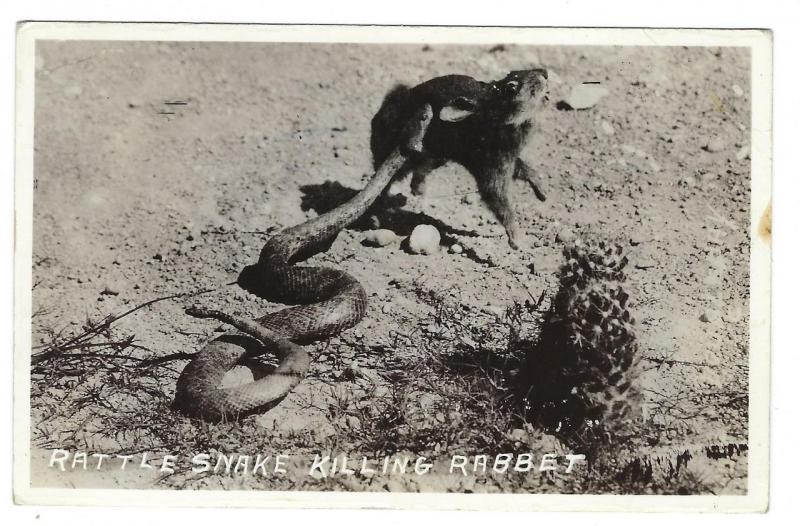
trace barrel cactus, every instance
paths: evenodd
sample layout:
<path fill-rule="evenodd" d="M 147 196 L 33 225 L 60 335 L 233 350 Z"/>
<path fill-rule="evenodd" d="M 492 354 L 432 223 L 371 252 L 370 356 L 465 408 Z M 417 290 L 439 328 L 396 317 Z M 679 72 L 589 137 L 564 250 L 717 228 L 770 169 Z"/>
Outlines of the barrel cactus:
<path fill-rule="evenodd" d="M 624 439 L 634 434 L 636 421 L 641 418 L 642 396 L 637 384 L 640 368 L 634 320 L 629 311 L 629 296 L 624 287 L 624 269 L 628 261 L 620 244 L 577 240 L 564 248 L 565 262 L 559 271 L 559 288 L 545 317 L 540 335 L 526 355 L 519 375 L 526 416 L 549 431 L 579 443 L 602 442 Z"/>

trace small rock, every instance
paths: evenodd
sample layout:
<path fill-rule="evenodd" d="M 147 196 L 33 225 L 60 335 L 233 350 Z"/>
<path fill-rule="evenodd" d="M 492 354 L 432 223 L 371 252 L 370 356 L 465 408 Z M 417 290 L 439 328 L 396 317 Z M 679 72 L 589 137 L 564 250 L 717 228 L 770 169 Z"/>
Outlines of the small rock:
<path fill-rule="evenodd" d="M 612 124 L 605 120 L 602 120 L 600 124 L 601 129 L 605 134 L 609 135 L 613 135 L 615 132 L 614 128 Z"/>
<path fill-rule="evenodd" d="M 400 237 L 392 231 L 387 229 L 380 229 L 376 230 L 372 230 L 367 232 L 364 237 L 364 243 L 370 246 L 381 247 L 386 246 L 396 241 Z"/>
<path fill-rule="evenodd" d="M 563 101 L 572 109 L 577 110 L 588 109 L 593 107 L 603 98 L 609 94 L 609 89 L 598 83 L 581 83 L 573 86 L 568 97 Z"/>
<path fill-rule="evenodd" d="M 384 314 L 388 314 L 392 312 L 392 304 L 390 303 L 385 303 L 382 307 L 382 309 L 381 309 Z"/>
<path fill-rule="evenodd" d="M 463 250 L 461 246 L 458 244 L 454 244 L 450 246 L 450 252 L 456 254 L 461 254 Z"/>
<path fill-rule="evenodd" d="M 687 176 L 689 177 L 684 177 L 682 180 L 685 186 L 692 187 L 696 186 L 697 182 L 695 178 L 691 176 Z"/>
<path fill-rule="evenodd" d="M 709 323 L 711 321 L 709 315 L 705 312 L 700 315 L 699 320 L 705 323 Z"/>
<path fill-rule="evenodd" d="M 744 91 L 739 85 L 735 84 L 733 84 L 731 88 L 733 92 L 736 97 L 740 97 L 744 95 Z"/>
<path fill-rule="evenodd" d="M 711 153 L 714 153 L 722 151 L 726 148 L 726 144 L 722 139 L 718 138 L 714 138 L 705 145 L 703 149 Z"/>
<path fill-rule="evenodd" d="M 463 196 L 461 200 L 462 203 L 465 204 L 471 205 L 475 203 L 476 201 L 476 197 L 474 193 L 468 193 Z"/>
<path fill-rule="evenodd" d="M 567 227 L 563 227 L 565 228 L 560 229 L 556 235 L 556 241 L 564 243 L 568 242 L 574 239 L 575 235 L 571 229 Z"/>
<path fill-rule="evenodd" d="M 422 224 L 415 227 L 409 239 L 409 248 L 412 253 L 425 255 L 432 254 L 438 251 L 441 237 L 439 232 L 434 226 Z"/>

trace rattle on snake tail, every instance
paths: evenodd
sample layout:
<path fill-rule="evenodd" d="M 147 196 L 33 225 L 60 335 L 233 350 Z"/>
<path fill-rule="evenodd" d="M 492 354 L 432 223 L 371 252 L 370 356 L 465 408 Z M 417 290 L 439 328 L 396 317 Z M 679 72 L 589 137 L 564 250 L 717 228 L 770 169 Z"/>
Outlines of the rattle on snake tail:
<path fill-rule="evenodd" d="M 325 267 L 294 266 L 299 262 L 328 249 L 342 230 L 360 217 L 376 199 L 391 180 L 402 169 L 408 158 L 422 152 L 422 141 L 433 116 L 432 108 L 425 104 L 408 122 L 399 144 L 381 165 L 367 185 L 349 201 L 330 211 L 299 225 L 288 228 L 272 236 L 263 247 L 258 262 L 243 269 L 237 281 L 241 287 L 267 300 L 294 305 L 252 320 L 197 306 L 187 309 L 187 313 L 197 317 L 217 319 L 238 329 L 217 337 L 200 350 L 182 372 L 177 382 L 174 408 L 189 416 L 214 421 L 229 421 L 273 407 L 305 377 L 310 365 L 310 356 L 300 345 L 329 337 L 357 324 L 366 312 L 367 294 L 359 282 L 344 271 Z M 270 374 L 247 384 L 226 388 L 219 387 L 226 372 L 244 359 L 260 355 L 266 352 L 276 353 L 280 365 Z"/>

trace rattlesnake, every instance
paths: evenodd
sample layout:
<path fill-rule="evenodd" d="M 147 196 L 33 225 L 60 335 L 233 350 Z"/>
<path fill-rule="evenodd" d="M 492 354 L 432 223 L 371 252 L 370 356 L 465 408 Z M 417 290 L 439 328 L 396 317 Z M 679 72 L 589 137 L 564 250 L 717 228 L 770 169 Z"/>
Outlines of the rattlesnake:
<path fill-rule="evenodd" d="M 285 229 L 269 238 L 262 250 L 257 264 L 245 267 L 237 282 L 245 289 L 267 300 L 294 305 L 254 320 L 250 320 L 203 307 L 190 307 L 186 312 L 196 317 L 215 318 L 236 328 L 239 332 L 229 332 L 209 342 L 183 370 L 177 382 L 174 408 L 190 416 L 214 421 L 233 420 L 275 405 L 302 380 L 310 366 L 310 357 L 300 344 L 329 337 L 357 324 L 364 316 L 367 305 L 367 294 L 358 280 L 341 270 L 322 267 L 295 266 L 295 264 L 329 248 L 341 230 L 359 218 L 375 200 L 394 176 L 401 170 L 408 157 L 422 152 L 422 140 L 433 117 L 433 109 L 425 104 L 409 120 L 399 144 L 380 166 L 371 180 L 357 195 L 337 208 L 299 225 Z M 276 354 L 281 364 L 270 374 L 247 384 L 226 388 L 219 387 L 226 372 L 242 360 L 270 351 Z"/>

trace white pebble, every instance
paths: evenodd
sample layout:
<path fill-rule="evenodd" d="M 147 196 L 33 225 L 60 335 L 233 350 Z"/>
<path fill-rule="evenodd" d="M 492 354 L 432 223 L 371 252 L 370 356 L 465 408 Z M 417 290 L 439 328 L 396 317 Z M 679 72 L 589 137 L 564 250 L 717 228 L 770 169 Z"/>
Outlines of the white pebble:
<path fill-rule="evenodd" d="M 396 241 L 398 237 L 393 231 L 386 229 L 378 229 L 369 231 L 364 235 L 364 243 L 370 246 L 382 247 L 390 244 Z"/>
<path fill-rule="evenodd" d="M 574 85 L 565 101 L 571 108 L 577 110 L 590 108 L 594 106 L 603 98 L 609 94 L 609 89 L 600 84 L 586 83 L 582 83 Z"/>
<path fill-rule="evenodd" d="M 438 251 L 441 237 L 439 232 L 434 226 L 422 224 L 415 227 L 409 239 L 409 248 L 412 253 L 419 254 L 432 254 Z"/>
<path fill-rule="evenodd" d="M 602 130 L 605 134 L 609 135 L 613 135 L 615 132 L 614 128 L 612 124 L 605 120 L 602 120 L 600 124 Z"/>
<path fill-rule="evenodd" d="M 458 254 L 462 253 L 462 247 L 458 244 L 453 244 L 452 246 L 451 244 L 450 251 L 451 253 Z"/>
<path fill-rule="evenodd" d="M 735 84 L 732 85 L 732 90 L 734 94 L 736 97 L 740 97 L 744 95 L 744 91 L 739 85 Z"/>

